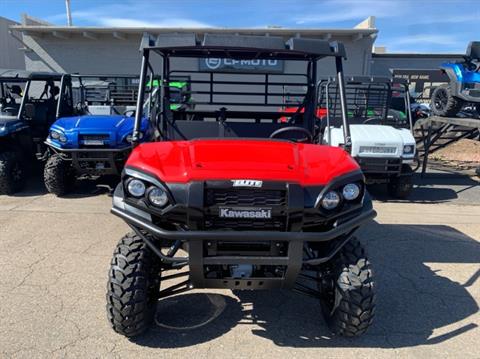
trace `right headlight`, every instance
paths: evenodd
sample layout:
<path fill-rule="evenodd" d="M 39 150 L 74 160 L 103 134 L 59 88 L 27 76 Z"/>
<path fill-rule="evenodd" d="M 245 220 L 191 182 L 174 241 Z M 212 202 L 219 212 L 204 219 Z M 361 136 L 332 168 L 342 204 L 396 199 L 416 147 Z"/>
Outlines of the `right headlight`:
<path fill-rule="evenodd" d="M 135 179 L 131 179 L 127 184 L 127 189 L 128 193 L 134 197 L 141 197 L 145 194 L 146 190 L 146 186 L 145 185 L 141 180 Z"/>
<path fill-rule="evenodd" d="M 126 192 L 131 196 L 137 199 L 141 200 L 145 200 L 149 204 L 161 208 L 165 207 L 169 202 L 169 197 L 167 191 L 163 186 L 159 185 L 154 185 L 149 182 L 132 177 L 125 179 L 125 184 Z"/>
<path fill-rule="evenodd" d="M 125 139 L 128 143 L 131 143 L 133 138 L 133 134 L 130 134 L 126 136 Z M 139 136 L 140 141 L 143 137 L 144 136 L 142 132 L 141 133 L 140 131 Z"/>

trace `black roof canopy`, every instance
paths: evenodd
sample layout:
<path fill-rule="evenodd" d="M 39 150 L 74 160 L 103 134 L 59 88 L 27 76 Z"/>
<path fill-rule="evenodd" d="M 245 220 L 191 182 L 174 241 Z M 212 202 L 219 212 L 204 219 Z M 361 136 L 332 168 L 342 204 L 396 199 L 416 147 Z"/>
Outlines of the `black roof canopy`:
<path fill-rule="evenodd" d="M 61 79 L 64 74 L 60 73 L 46 72 L 35 72 L 22 70 L 0 69 L 0 80 L 7 80 L 5 79 L 12 80 L 52 80 L 57 81 L 61 80 Z"/>
<path fill-rule="evenodd" d="M 156 36 L 149 34 L 144 34 L 141 44 L 141 50 L 146 49 L 152 50 L 163 56 L 172 57 L 193 57 L 202 58 L 209 57 L 243 59 L 253 59 L 306 60 L 314 60 L 329 56 L 346 57 L 345 50 L 343 44 L 336 42 L 331 43 L 324 40 L 305 38 L 292 38 L 285 42 L 282 37 L 272 36 L 256 36 L 221 34 L 205 34 L 200 41 L 193 32 L 192 33 L 162 34 Z"/>

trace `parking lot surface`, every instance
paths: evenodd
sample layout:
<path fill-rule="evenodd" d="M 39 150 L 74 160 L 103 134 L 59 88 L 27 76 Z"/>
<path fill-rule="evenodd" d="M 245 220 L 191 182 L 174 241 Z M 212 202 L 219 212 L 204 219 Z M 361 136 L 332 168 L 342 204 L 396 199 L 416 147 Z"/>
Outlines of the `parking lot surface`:
<path fill-rule="evenodd" d="M 56 198 L 45 193 L 40 184 L 33 184 L 34 189 L 12 197 L 0 195 L 0 357 L 10 358 L 69 357 L 81 358 L 108 357 L 189 357 L 193 358 L 220 357 L 256 358 L 269 357 L 393 357 L 453 357 L 478 358 L 480 289 L 480 188 L 476 179 L 444 176 L 430 177 L 415 191 L 410 202 L 386 201 L 381 190 L 373 190 L 378 217 L 358 233 L 368 250 L 376 272 L 378 285 L 378 304 L 375 324 L 365 336 L 355 339 L 332 337 L 321 316 L 318 301 L 288 291 L 236 292 L 217 290 L 196 290 L 158 302 L 157 326 L 136 340 L 129 340 L 114 333 L 109 327 L 105 313 L 105 287 L 110 258 L 117 240 L 129 229 L 123 222 L 109 213 L 111 200 L 105 192 L 96 192 L 94 184 L 88 182 L 67 198 Z"/>

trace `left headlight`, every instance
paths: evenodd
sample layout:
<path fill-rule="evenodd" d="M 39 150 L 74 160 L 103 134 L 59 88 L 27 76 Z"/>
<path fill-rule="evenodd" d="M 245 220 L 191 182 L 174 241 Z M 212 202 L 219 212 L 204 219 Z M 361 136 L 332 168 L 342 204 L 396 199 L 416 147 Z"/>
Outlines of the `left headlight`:
<path fill-rule="evenodd" d="M 360 188 L 357 184 L 353 183 L 349 183 L 343 187 L 342 194 L 345 199 L 349 201 L 351 201 L 357 199 L 360 194 Z"/>
<path fill-rule="evenodd" d="M 329 191 L 322 196 L 320 195 L 317 201 L 317 205 L 320 205 L 324 209 L 329 210 L 333 210 L 339 207 L 343 203 L 351 202 L 359 200 L 363 192 L 361 183 L 358 182 L 354 183 L 348 183 L 342 186 Z"/>

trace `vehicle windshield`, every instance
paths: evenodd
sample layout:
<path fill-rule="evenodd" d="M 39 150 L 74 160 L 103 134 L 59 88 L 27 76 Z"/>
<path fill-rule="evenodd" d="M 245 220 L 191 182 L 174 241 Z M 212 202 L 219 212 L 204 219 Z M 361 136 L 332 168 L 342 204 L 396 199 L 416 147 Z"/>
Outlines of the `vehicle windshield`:
<path fill-rule="evenodd" d="M 0 80 L 0 116 L 17 116 L 20 109 L 20 106 L 24 95 L 24 91 L 26 87 L 27 80 Z"/>
<path fill-rule="evenodd" d="M 408 89 L 404 84 L 387 82 L 377 82 L 373 79 L 369 81 L 347 81 L 345 87 L 347 106 L 347 112 L 348 124 L 353 125 L 363 124 L 366 125 L 378 125 L 391 126 L 397 128 L 405 128 L 410 129 L 410 124 L 409 113 L 407 103 Z M 340 102 L 336 81 L 332 80 L 326 80 L 319 83 L 319 108 L 317 111 L 322 122 L 328 122 L 325 126 L 341 127 L 342 125 Z"/>

